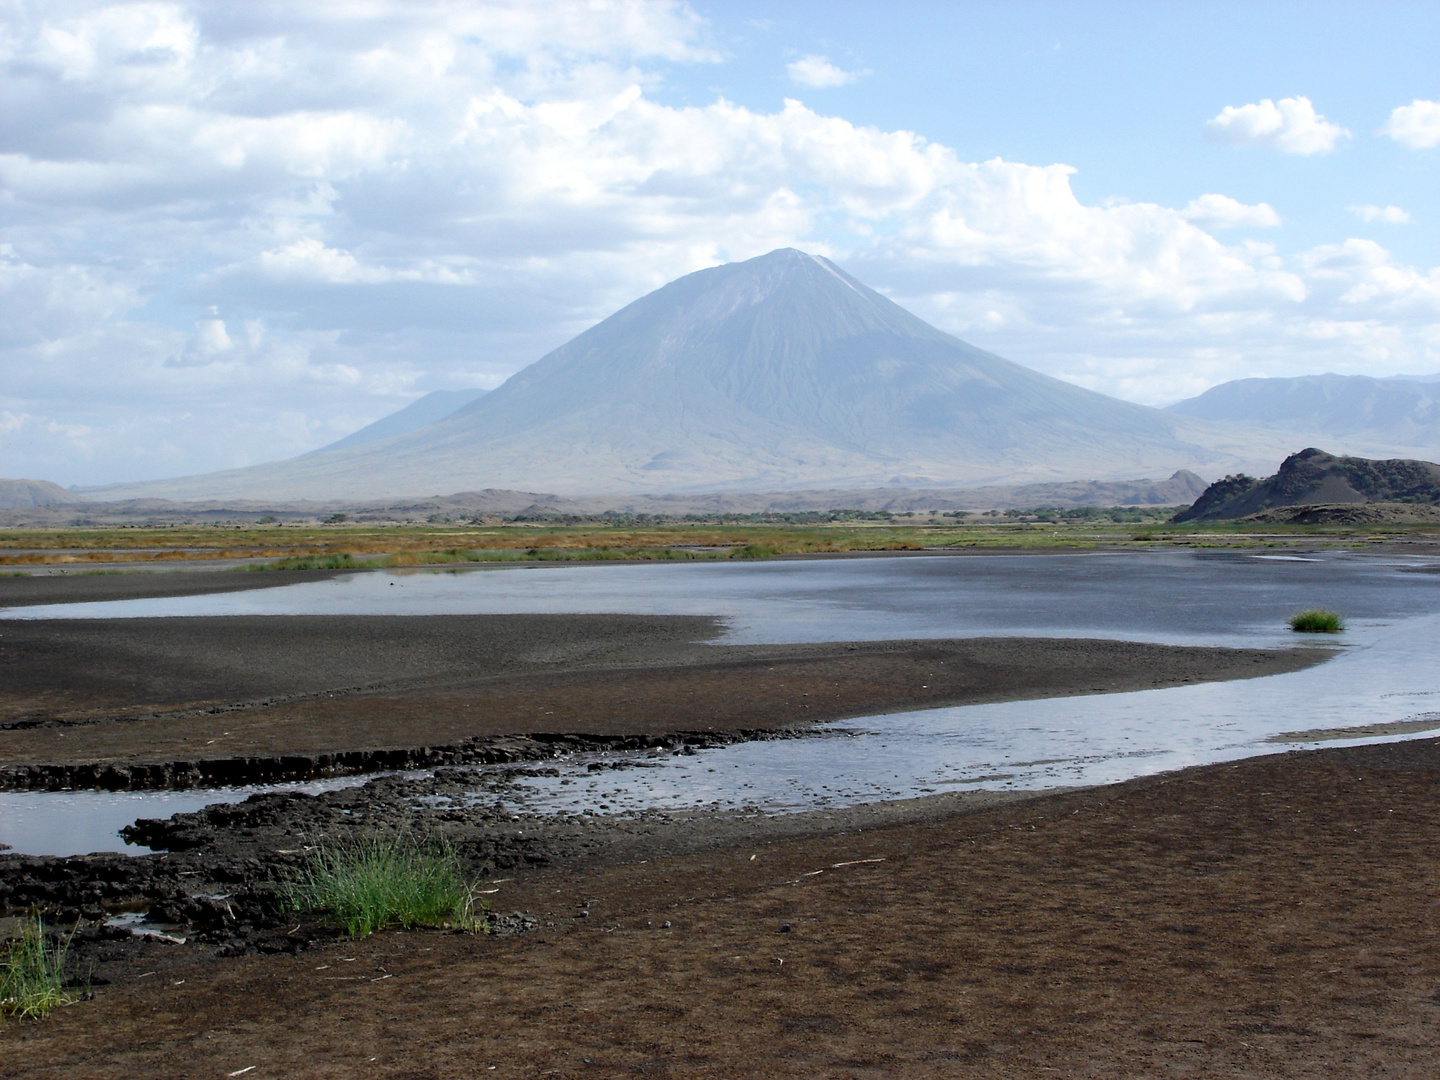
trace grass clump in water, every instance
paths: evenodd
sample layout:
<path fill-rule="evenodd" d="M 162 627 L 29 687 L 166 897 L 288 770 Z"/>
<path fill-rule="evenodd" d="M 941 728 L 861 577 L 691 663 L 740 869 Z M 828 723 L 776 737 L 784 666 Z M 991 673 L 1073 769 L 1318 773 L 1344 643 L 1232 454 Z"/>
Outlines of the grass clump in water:
<path fill-rule="evenodd" d="M 1345 629 L 1341 618 L 1336 612 L 1317 608 L 1304 610 L 1290 616 L 1288 622 L 1293 631 L 1304 633 L 1337 633 Z"/>
<path fill-rule="evenodd" d="M 47 932 L 42 918 L 37 913 L 23 919 L 20 937 L 7 943 L 0 961 L 0 1012 L 24 1018 L 43 1018 L 56 1008 L 67 1006 L 82 999 L 84 992 L 67 987 L 64 972 L 71 937 L 56 938 Z"/>
<path fill-rule="evenodd" d="M 390 926 L 483 929 L 484 911 L 476 912 L 473 894 L 452 847 L 442 843 L 416 843 L 403 837 L 371 837 L 317 851 L 294 875 L 284 888 L 287 909 L 336 920 L 351 937 L 363 937 Z"/>

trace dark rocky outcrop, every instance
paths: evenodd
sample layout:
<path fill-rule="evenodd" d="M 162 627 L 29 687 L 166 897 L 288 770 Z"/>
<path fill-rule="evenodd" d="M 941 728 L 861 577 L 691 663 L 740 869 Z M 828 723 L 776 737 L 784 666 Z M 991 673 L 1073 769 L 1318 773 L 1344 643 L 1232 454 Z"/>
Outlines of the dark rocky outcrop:
<path fill-rule="evenodd" d="M 1230 520 L 1245 518 L 1284 507 L 1384 503 L 1440 505 L 1440 464 L 1410 459 L 1377 460 L 1332 455 L 1316 448 L 1308 448 L 1286 458 L 1275 475 L 1263 480 L 1241 474 L 1229 476 L 1211 485 L 1190 508 L 1175 516 L 1174 522 Z"/>

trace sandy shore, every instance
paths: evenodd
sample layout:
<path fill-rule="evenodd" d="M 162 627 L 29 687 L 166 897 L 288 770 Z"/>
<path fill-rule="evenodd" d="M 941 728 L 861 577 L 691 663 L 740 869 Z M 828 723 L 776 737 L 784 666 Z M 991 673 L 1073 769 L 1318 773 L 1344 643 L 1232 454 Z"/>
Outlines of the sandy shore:
<path fill-rule="evenodd" d="M 701 853 L 582 868 L 562 866 L 497 875 L 496 909 L 530 912 L 536 929 L 505 939 L 429 932 L 385 933 L 358 943 L 317 944 L 303 953 L 220 960 L 194 946 L 116 944 L 95 998 L 39 1024 L 6 1024 L 0 1076 L 215 1077 L 254 1067 L 246 1076 L 610 1076 L 1041 1077 L 1047 1076 L 1432 1077 L 1440 1068 L 1440 959 L 1433 910 L 1440 887 L 1440 743 L 1429 740 L 1389 746 L 1278 755 L 994 807 L 787 839 L 762 836 Z"/>

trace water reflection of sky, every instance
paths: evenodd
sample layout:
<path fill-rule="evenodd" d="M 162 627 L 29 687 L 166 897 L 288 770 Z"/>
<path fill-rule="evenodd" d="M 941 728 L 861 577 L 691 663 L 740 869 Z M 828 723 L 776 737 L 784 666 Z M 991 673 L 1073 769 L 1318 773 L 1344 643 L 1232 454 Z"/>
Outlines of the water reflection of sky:
<path fill-rule="evenodd" d="M 1017 790 L 1109 782 L 1200 764 L 1319 744 L 1266 742 L 1280 733 L 1428 721 L 1440 730 L 1440 614 L 1362 628 L 1347 636 L 1354 642 L 1336 659 L 1303 671 L 1255 679 L 1130 693 L 998 703 L 917 711 L 825 725 L 836 737 L 739 745 L 661 760 L 644 759 L 640 768 L 591 772 L 580 759 L 560 777 L 527 779 L 512 806 L 541 811 L 680 809 L 712 805 L 733 809 L 753 806 L 769 811 L 809 809 L 978 788 Z M 1330 746 L 1385 739 L 1373 738 L 1327 741 Z"/>
<path fill-rule="evenodd" d="M 0 611 L 0 617 L 25 619 L 298 614 L 636 613 L 722 615 L 730 619 L 729 642 L 770 642 L 1012 634 L 1098 636 L 1185 643 L 1250 644 L 1287 641 L 1284 618 L 1298 607 L 1328 606 L 1361 623 L 1440 611 L 1440 574 L 1418 572 L 1428 561 L 1341 553 L 1306 556 L 1184 551 L 841 558 L 796 561 L 548 565 L 456 572 L 365 573 L 265 590 L 157 599 L 29 607 Z"/>
<path fill-rule="evenodd" d="M 1013 634 L 1083 636 L 1229 645 L 1294 645 L 1283 618 L 1300 607 L 1326 606 L 1344 613 L 1350 625 L 1341 657 L 1306 671 L 1252 680 L 1133 693 L 924 710 L 828 725 L 835 737 L 749 744 L 645 761 L 641 767 L 594 772 L 579 759 L 558 778 L 527 781 L 514 805 L 535 810 L 624 810 L 755 806 L 772 812 L 984 787 L 1025 788 L 1101 782 L 1281 749 L 1263 740 L 1286 731 L 1409 721 L 1440 708 L 1440 577 L 1429 560 L 1334 554 L 1307 557 L 1190 552 L 870 558 L 778 562 L 561 566 L 462 573 L 367 574 L 246 593 L 16 609 L 0 613 L 11 618 L 314 614 L 443 614 L 529 612 L 619 612 L 722 615 L 730 619 L 726 642 L 767 642 Z M 0 840 L 37 854 L 120 849 L 115 830 L 138 816 L 161 816 L 249 794 L 238 789 L 227 792 L 95 793 L 0 793 Z"/>
<path fill-rule="evenodd" d="M 106 851 L 147 852 L 147 848 L 126 845 L 119 837 L 119 830 L 141 818 L 164 818 L 175 814 L 195 811 L 218 802 L 239 802 L 258 792 L 301 791 L 312 793 L 365 783 L 366 777 L 350 777 L 323 781 L 208 789 L 164 791 L 66 791 L 54 792 L 0 791 L 0 841 L 25 854 L 66 855 Z"/>

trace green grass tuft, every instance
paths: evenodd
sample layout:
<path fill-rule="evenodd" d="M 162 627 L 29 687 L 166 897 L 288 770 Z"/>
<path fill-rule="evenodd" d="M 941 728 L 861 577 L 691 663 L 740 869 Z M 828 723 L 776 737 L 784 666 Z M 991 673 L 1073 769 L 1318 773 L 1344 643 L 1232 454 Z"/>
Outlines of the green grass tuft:
<path fill-rule="evenodd" d="M 1289 616 L 1288 623 L 1293 631 L 1304 633 L 1337 633 L 1343 630 L 1344 626 L 1340 616 L 1334 612 L 1319 608 L 1305 610 Z"/>
<path fill-rule="evenodd" d="M 779 549 L 776 545 L 764 543 L 748 543 L 731 551 L 729 557 L 733 559 L 760 559 L 769 558 L 779 554 Z"/>
<path fill-rule="evenodd" d="M 42 918 L 37 913 L 23 919 L 21 936 L 7 944 L 0 962 L 0 1012 L 24 1018 L 43 1018 L 56 1008 L 66 1006 L 81 1000 L 83 993 L 66 987 L 64 969 L 70 942 L 69 936 L 57 940 L 47 932 Z"/>
<path fill-rule="evenodd" d="M 374 560 L 358 560 L 348 554 L 315 555 L 299 556 L 266 563 L 246 566 L 245 569 L 256 570 L 320 570 L 359 569 L 376 565 Z"/>
<path fill-rule="evenodd" d="M 395 924 L 407 928 L 422 926 L 476 929 L 484 926 L 483 908 L 478 914 L 470 887 L 450 846 L 436 843 L 419 844 L 403 837 L 371 837 L 318 851 L 285 883 L 284 898 L 287 909 L 336 920 L 353 937 L 362 937 Z"/>

